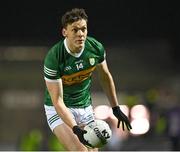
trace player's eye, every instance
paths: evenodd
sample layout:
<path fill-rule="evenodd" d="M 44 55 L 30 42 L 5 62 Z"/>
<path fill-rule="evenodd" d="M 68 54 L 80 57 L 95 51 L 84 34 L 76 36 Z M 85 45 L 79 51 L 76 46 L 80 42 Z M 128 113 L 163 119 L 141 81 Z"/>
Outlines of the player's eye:
<path fill-rule="evenodd" d="M 76 33 L 78 32 L 78 29 L 72 29 L 73 32 Z"/>
<path fill-rule="evenodd" d="M 85 26 L 84 28 L 81 29 L 82 32 L 85 32 L 86 30 Z"/>

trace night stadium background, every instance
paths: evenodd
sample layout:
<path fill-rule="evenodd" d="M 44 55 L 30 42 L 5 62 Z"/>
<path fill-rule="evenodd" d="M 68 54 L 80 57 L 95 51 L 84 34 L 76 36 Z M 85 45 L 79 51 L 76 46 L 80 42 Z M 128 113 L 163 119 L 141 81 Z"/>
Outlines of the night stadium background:
<path fill-rule="evenodd" d="M 115 129 L 112 114 L 110 110 L 106 96 L 103 93 L 95 73 L 93 76 L 92 95 L 97 117 L 106 120 L 112 127 L 114 134 L 111 142 L 101 150 L 142 150 L 146 151 L 151 150 L 180 150 L 180 131 L 179 127 L 180 123 L 180 72 L 179 68 L 180 64 L 180 47 L 179 43 L 180 39 L 180 10 L 177 2 L 168 0 L 141 0 L 137 1 L 125 0 L 114 0 L 110 1 L 104 0 L 70 0 L 48 1 L 7 1 L 0 4 L 0 107 L 0 150 L 63 150 L 63 147 L 59 144 L 48 128 L 45 117 L 43 107 L 44 80 L 43 75 L 43 60 L 49 48 L 61 38 L 61 26 L 60 17 L 66 11 L 75 7 L 84 8 L 89 16 L 88 29 L 89 35 L 94 37 L 103 43 L 107 52 L 107 58 L 108 64 L 114 78 L 118 94 L 119 102 L 122 108 L 130 117 L 134 130 L 130 133 Z"/>

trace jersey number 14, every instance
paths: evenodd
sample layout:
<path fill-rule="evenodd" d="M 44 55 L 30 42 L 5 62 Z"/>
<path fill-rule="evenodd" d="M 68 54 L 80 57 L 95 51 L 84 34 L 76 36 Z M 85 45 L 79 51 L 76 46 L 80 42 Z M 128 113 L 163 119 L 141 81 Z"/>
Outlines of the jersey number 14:
<path fill-rule="evenodd" d="M 77 64 L 76 65 L 77 70 L 83 69 L 83 64 L 81 63 Z"/>

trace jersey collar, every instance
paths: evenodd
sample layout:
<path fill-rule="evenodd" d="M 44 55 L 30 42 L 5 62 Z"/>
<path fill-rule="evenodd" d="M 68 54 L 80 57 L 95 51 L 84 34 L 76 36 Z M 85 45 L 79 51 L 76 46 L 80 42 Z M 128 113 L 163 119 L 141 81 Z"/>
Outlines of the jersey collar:
<path fill-rule="evenodd" d="M 78 58 L 79 57 L 80 57 L 84 50 L 84 46 L 79 53 L 72 53 L 69 49 L 67 45 L 67 41 L 65 37 L 64 42 L 64 44 L 65 48 L 69 54 L 71 54 L 73 56 Z"/>

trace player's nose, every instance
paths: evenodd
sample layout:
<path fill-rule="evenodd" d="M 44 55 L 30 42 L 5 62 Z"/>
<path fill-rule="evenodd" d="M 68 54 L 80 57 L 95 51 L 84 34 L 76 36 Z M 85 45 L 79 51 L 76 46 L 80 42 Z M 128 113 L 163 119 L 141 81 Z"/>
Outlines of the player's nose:
<path fill-rule="evenodd" d="M 79 36 L 83 36 L 84 34 L 85 33 L 81 30 L 78 30 L 77 35 Z"/>

